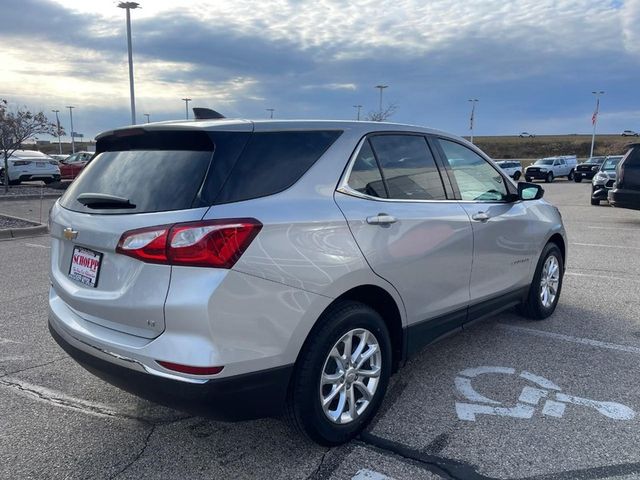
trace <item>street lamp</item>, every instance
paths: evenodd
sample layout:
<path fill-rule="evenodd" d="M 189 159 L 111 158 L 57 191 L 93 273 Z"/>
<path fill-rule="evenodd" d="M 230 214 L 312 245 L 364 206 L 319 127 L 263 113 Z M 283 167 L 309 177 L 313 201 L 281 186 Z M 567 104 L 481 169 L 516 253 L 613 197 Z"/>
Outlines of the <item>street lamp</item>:
<path fill-rule="evenodd" d="M 593 157 L 595 138 L 597 121 L 599 112 L 599 96 L 604 94 L 604 91 L 594 91 L 592 92 L 596 97 L 596 104 L 594 112 L 592 116 L 592 122 L 593 128 L 591 145 L 590 154 L 590 158 Z"/>
<path fill-rule="evenodd" d="M 472 106 L 470 117 L 470 142 L 473 143 L 473 132 L 475 116 L 475 112 L 476 104 L 480 101 L 477 99 L 470 99 L 467 101 L 471 102 Z"/>
<path fill-rule="evenodd" d="M 357 120 L 360 121 L 360 113 L 362 106 L 363 105 L 352 105 L 354 106 L 352 107 L 357 109 Z"/>
<path fill-rule="evenodd" d="M 189 102 L 193 99 L 189 98 L 182 98 L 182 99 L 185 103 L 185 109 L 186 117 L 187 121 L 189 119 L 188 106 Z"/>
<path fill-rule="evenodd" d="M 134 86 L 133 65 L 132 50 L 131 33 L 130 10 L 139 8 L 139 4 L 135 2 L 119 2 L 118 7 L 126 10 L 126 21 L 127 33 L 128 55 L 129 73 L 130 91 L 131 113 L 131 123 L 136 125 L 135 99 Z"/>
<path fill-rule="evenodd" d="M 383 90 L 389 87 L 387 86 L 389 85 L 376 85 L 375 88 L 379 89 L 380 93 L 379 100 L 379 109 L 380 115 L 382 112 L 382 102 Z"/>
<path fill-rule="evenodd" d="M 59 148 L 59 154 L 62 154 L 62 150 L 60 134 L 60 126 L 59 115 L 58 117 L 59 110 L 56 109 L 51 111 L 54 112 L 56 116 L 57 129 L 57 133 Z"/>
<path fill-rule="evenodd" d="M 72 106 L 67 106 L 64 108 L 68 108 L 69 110 L 70 115 L 71 135 L 72 153 L 75 153 L 75 140 L 74 142 L 75 133 L 73 125 L 73 121 L 72 110 L 76 107 Z"/>
<path fill-rule="evenodd" d="M 150 114 L 146 113 L 142 114 L 146 117 L 147 121 L 146 123 L 150 123 Z"/>
<path fill-rule="evenodd" d="M 276 110 L 272 108 L 266 108 L 268 109 L 264 109 L 269 112 L 270 112 L 270 119 L 273 119 L 273 112 Z"/>

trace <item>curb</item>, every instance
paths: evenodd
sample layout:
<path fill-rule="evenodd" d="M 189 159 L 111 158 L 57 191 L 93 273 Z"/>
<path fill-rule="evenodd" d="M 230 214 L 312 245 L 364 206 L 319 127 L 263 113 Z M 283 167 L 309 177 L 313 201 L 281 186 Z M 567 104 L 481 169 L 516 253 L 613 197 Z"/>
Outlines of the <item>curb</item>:
<path fill-rule="evenodd" d="M 7 239 L 26 237 L 45 234 L 49 233 L 48 226 L 45 224 L 37 224 L 37 223 L 33 226 L 17 228 L 0 229 L 0 240 Z M 20 220 L 27 222 L 34 223 L 29 220 L 9 215 L 2 214 L 2 216 L 9 218 Z"/>
<path fill-rule="evenodd" d="M 4 200 L 10 201 L 23 200 L 31 200 L 43 198 L 44 199 L 50 199 L 57 198 L 61 197 L 64 192 L 59 193 L 61 194 L 55 194 L 49 193 L 41 195 L 37 194 L 21 195 L 14 195 L 4 196 L 0 195 L 0 202 Z"/>

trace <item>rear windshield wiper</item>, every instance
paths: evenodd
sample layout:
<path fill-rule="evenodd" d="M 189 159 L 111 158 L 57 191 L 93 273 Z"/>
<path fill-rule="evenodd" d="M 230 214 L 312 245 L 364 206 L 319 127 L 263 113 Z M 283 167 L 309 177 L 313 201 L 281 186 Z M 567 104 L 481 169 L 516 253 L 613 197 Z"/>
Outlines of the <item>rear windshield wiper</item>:
<path fill-rule="evenodd" d="M 136 208 L 136 205 L 131 203 L 129 199 L 117 196 L 107 194 L 95 193 L 82 193 L 75 199 L 80 203 L 90 208 L 101 209 L 107 209 L 111 208 L 116 209 L 125 209 Z"/>

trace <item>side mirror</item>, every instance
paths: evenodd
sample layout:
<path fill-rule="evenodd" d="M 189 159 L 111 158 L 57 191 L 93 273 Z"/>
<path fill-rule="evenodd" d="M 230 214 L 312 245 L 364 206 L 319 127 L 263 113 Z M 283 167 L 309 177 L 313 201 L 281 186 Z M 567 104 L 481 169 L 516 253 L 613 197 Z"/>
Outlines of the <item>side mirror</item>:
<path fill-rule="evenodd" d="M 544 193 L 544 189 L 539 185 L 532 183 L 522 182 L 518 182 L 518 196 L 522 201 L 542 199 Z"/>

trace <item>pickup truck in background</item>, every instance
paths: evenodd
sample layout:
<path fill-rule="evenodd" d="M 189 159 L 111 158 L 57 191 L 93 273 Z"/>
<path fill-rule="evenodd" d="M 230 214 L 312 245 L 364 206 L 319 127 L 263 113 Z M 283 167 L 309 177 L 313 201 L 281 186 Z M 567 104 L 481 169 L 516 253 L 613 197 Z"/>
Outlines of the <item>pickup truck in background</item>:
<path fill-rule="evenodd" d="M 525 178 L 528 183 L 534 179 L 541 179 L 548 183 L 552 182 L 556 177 L 565 177 L 569 180 L 573 180 L 578 158 L 574 155 L 568 156 L 562 156 L 542 158 L 537 160 L 534 164 L 525 169 Z"/>

